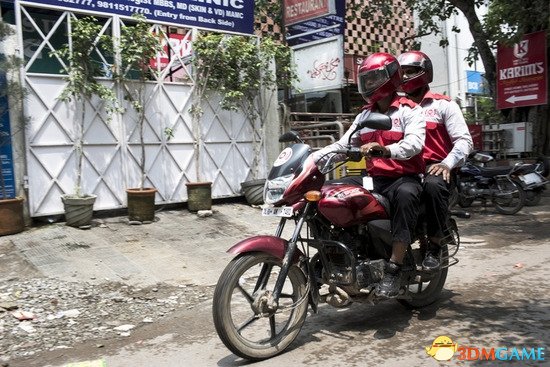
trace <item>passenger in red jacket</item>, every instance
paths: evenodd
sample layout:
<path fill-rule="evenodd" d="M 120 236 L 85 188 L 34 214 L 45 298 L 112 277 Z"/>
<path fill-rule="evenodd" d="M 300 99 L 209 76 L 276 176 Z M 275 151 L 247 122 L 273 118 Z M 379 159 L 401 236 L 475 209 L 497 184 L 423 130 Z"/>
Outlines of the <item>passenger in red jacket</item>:
<path fill-rule="evenodd" d="M 433 79 L 433 69 L 431 61 L 427 55 L 419 51 L 410 51 L 399 55 L 398 60 L 404 72 L 402 87 L 407 96 L 421 106 L 426 122 L 426 136 L 423 157 L 427 167 L 426 175 L 424 179 L 423 201 L 425 201 L 427 229 L 430 242 L 427 250 L 427 254 L 423 262 L 423 267 L 428 270 L 438 269 L 440 263 L 439 259 L 441 242 L 447 234 L 447 221 L 450 190 L 451 171 L 464 163 L 468 155 L 472 150 L 473 142 L 459 105 L 446 96 L 430 92 L 429 84 Z"/>
<path fill-rule="evenodd" d="M 402 72 L 396 57 L 386 53 L 374 53 L 364 60 L 358 70 L 358 82 L 359 90 L 367 104 L 349 129 L 340 140 L 314 153 L 314 157 L 318 160 L 326 154 L 336 149 L 344 149 L 361 116 L 372 111 L 383 113 L 389 116 L 393 123 L 392 130 L 382 131 L 363 128 L 351 138 L 351 145 L 361 148 L 362 153 L 367 157 L 367 178 L 372 180 L 375 191 L 387 197 L 391 207 L 392 255 L 386 266 L 386 272 L 376 291 L 378 295 L 390 298 L 396 297 L 399 292 L 401 267 L 407 247 L 412 242 L 411 235 L 416 225 L 422 189 L 420 175 L 425 169 L 424 162 L 420 154 L 425 140 L 425 122 L 419 106 L 411 100 L 397 95 L 397 90 L 401 83 Z M 345 181 L 363 186 L 363 177 L 351 176 Z M 380 152 L 383 157 L 374 157 Z"/>

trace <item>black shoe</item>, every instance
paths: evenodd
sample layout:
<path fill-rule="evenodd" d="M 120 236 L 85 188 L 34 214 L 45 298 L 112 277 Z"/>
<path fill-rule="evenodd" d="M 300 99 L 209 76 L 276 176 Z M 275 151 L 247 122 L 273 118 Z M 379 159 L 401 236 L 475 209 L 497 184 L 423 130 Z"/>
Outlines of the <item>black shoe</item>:
<path fill-rule="evenodd" d="M 380 282 L 376 290 L 376 295 L 381 297 L 390 298 L 395 298 L 399 294 L 400 286 L 400 275 L 401 265 L 394 263 L 390 261 L 387 265 L 385 273 L 383 278 Z"/>
<path fill-rule="evenodd" d="M 431 271 L 438 269 L 440 267 L 440 263 L 438 259 L 439 256 L 438 253 L 430 252 L 428 252 L 422 263 L 422 266 L 424 270 Z"/>
<path fill-rule="evenodd" d="M 439 257 L 440 259 L 441 246 L 433 242 L 429 241 L 427 250 L 426 255 L 422 263 L 423 270 L 430 271 L 434 271 L 440 267 L 440 262 Z"/>

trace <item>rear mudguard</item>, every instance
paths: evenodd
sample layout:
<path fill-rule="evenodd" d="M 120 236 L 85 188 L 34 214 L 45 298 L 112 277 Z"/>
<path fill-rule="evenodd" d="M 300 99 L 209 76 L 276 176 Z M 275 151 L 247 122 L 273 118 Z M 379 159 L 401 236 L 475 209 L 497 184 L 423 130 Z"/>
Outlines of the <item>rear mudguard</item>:
<path fill-rule="evenodd" d="M 288 245 L 288 241 L 282 238 L 274 236 L 262 235 L 264 236 L 255 236 L 241 241 L 230 248 L 227 252 L 234 255 L 237 255 L 250 252 L 266 252 L 282 260 L 283 260 Z M 298 263 L 300 258 L 303 254 L 297 247 L 293 259 L 293 263 Z"/>

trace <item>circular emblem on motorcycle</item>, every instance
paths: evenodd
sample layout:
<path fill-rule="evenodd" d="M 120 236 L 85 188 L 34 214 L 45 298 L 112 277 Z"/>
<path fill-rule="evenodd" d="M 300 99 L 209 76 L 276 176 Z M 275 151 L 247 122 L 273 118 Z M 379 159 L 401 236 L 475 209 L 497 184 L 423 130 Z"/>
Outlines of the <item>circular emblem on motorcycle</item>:
<path fill-rule="evenodd" d="M 277 167 L 282 165 L 288 161 L 291 157 L 293 153 L 291 148 L 289 147 L 287 147 L 281 152 L 273 164 L 274 167 Z"/>

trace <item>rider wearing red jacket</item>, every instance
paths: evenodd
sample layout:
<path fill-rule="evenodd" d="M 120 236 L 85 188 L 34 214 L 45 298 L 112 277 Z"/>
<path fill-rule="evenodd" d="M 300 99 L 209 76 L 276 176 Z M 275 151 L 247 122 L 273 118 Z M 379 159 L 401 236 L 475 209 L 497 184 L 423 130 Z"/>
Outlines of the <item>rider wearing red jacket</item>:
<path fill-rule="evenodd" d="M 451 170 L 462 165 L 473 148 L 473 142 L 459 105 L 446 96 L 430 92 L 429 84 L 433 79 L 433 69 L 431 61 L 427 55 L 419 51 L 410 51 L 399 55 L 398 60 L 404 72 L 402 87 L 407 96 L 421 106 L 426 122 L 426 136 L 423 157 L 427 167 L 427 173 L 424 179 L 423 199 L 426 209 L 427 230 L 430 243 L 423 265 L 424 269 L 432 270 L 439 267 L 439 256 L 440 244 L 446 233 L 450 188 Z"/>
<path fill-rule="evenodd" d="M 388 198 L 391 208 L 392 255 L 386 266 L 386 272 L 376 291 L 378 295 L 390 298 L 396 297 L 399 292 L 401 267 L 407 247 L 412 242 L 411 233 L 416 225 L 422 187 L 419 175 L 425 171 L 424 162 L 420 154 L 425 140 L 425 122 L 419 106 L 411 100 L 397 95 L 397 90 L 402 81 L 402 72 L 396 57 L 386 53 L 374 53 L 365 59 L 358 69 L 358 85 L 360 93 L 367 102 L 363 112 L 357 117 L 352 125 L 340 140 L 314 153 L 314 157 L 317 161 L 324 155 L 336 149 L 346 148 L 350 136 L 363 115 L 373 111 L 386 114 L 392 119 L 393 125 L 390 131 L 381 131 L 364 128 L 351 138 L 351 144 L 356 147 L 360 146 L 363 153 L 367 158 L 367 176 L 372 177 L 374 190 Z M 363 178 L 350 176 L 343 180 L 363 186 Z"/>

